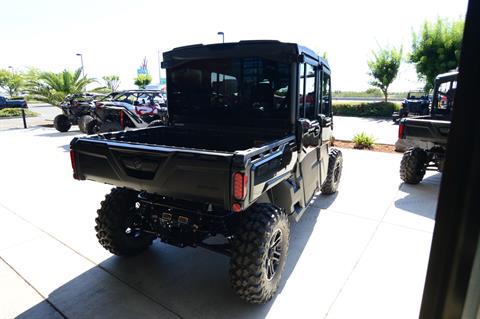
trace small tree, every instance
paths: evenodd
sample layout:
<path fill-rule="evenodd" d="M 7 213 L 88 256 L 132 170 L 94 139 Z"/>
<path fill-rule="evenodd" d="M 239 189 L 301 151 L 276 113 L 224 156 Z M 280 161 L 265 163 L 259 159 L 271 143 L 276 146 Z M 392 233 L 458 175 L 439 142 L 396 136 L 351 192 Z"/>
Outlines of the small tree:
<path fill-rule="evenodd" d="M 17 95 L 24 84 L 24 79 L 22 75 L 23 74 L 14 73 L 10 71 L 5 69 L 1 69 L 0 72 L 0 88 L 1 88 L 8 92 L 8 94 L 12 97 Z"/>
<path fill-rule="evenodd" d="M 463 34 L 464 24 L 464 20 L 450 21 L 438 18 L 435 23 L 425 22 L 418 34 L 413 33 L 412 51 L 409 57 L 409 61 L 415 64 L 417 73 L 420 79 L 426 81 L 425 90 L 428 91 L 433 88 L 434 79 L 438 74 L 446 72 L 457 67 L 460 59 L 460 52 Z"/>
<path fill-rule="evenodd" d="M 381 90 L 384 95 L 385 101 L 386 103 L 388 100 L 388 89 L 390 85 L 396 77 L 401 63 L 402 57 L 402 49 L 398 50 L 394 48 L 390 49 L 384 49 L 380 48 L 378 52 L 373 52 L 373 59 L 367 62 L 370 69 L 370 73 L 369 74 L 372 78 L 370 85 L 377 87 Z"/>
<path fill-rule="evenodd" d="M 141 89 L 145 89 L 145 87 L 151 83 L 152 79 L 152 77 L 148 74 L 138 74 L 136 78 L 134 80 L 134 84 L 138 86 L 140 90 Z"/>
<path fill-rule="evenodd" d="M 33 99 L 54 105 L 59 106 L 67 94 L 70 94 L 83 92 L 88 84 L 95 82 L 95 79 L 82 76 L 82 72 L 81 68 L 73 72 L 66 70 L 59 73 L 47 72 L 42 72 L 36 80 L 29 81 L 28 86 L 28 90 L 29 94 Z"/>
<path fill-rule="evenodd" d="M 120 80 L 119 76 L 115 75 L 111 75 L 107 76 L 103 76 L 102 78 L 105 83 L 106 89 L 107 87 L 110 92 L 114 92 L 118 90 L 120 84 Z"/>

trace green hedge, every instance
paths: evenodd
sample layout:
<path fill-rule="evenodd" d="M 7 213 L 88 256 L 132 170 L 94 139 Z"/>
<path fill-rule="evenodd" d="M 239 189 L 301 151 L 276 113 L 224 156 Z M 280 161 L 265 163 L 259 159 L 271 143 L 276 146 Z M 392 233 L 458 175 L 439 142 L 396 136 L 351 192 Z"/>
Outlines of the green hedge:
<path fill-rule="evenodd" d="M 19 117 L 22 115 L 21 110 L 22 109 L 14 108 L 3 108 L 5 109 L 0 109 L 0 118 L 11 117 Z M 25 112 L 26 116 L 32 117 L 34 116 L 38 116 L 39 114 L 30 110 L 26 109 Z"/>
<path fill-rule="evenodd" d="M 360 102 L 346 103 L 339 102 L 333 104 L 333 115 L 347 116 L 368 117 L 390 117 L 393 112 L 397 112 L 400 108 L 400 103 L 385 102 L 365 103 Z"/>

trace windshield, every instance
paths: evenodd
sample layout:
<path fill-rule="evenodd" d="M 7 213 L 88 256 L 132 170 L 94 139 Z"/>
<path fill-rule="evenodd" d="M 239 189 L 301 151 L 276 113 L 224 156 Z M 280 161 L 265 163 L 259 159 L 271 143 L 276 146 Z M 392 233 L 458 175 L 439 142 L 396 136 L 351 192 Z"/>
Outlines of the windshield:
<path fill-rule="evenodd" d="M 418 91 L 408 92 L 408 99 L 422 99 L 427 98 L 426 94 L 424 92 Z"/>
<path fill-rule="evenodd" d="M 240 58 L 238 59 L 222 59 L 194 61 L 183 64 L 170 70 L 167 76 L 168 86 L 169 112 L 186 120 L 194 122 L 205 120 L 216 122 L 220 124 L 227 122 L 236 122 L 260 119 L 282 119 L 287 120 L 289 115 L 289 108 L 288 97 L 290 77 L 290 64 L 259 58 Z"/>

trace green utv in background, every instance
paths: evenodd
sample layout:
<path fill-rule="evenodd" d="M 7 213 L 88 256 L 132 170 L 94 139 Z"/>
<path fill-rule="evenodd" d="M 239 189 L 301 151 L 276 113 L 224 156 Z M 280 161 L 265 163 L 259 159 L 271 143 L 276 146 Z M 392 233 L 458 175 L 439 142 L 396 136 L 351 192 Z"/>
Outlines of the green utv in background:
<path fill-rule="evenodd" d="M 331 103 L 330 69 L 326 61 L 310 50 L 296 44 L 273 41 L 243 41 L 236 43 L 186 46 L 164 53 L 162 66 L 166 68 L 168 93 L 168 124 L 155 127 L 72 139 L 71 154 L 74 178 L 111 184 L 116 186 L 101 204 L 96 221 L 96 230 L 99 243 L 116 255 L 134 255 L 144 250 L 158 237 L 162 242 L 181 247 L 200 246 L 229 256 L 231 281 L 233 287 L 240 297 L 252 303 L 264 303 L 271 299 L 277 290 L 287 257 L 290 231 L 289 220 L 298 221 L 314 198 L 315 193 L 331 194 L 337 192 L 342 170 L 342 153 L 330 145 L 333 123 Z M 207 243 L 206 238 L 221 234 L 225 242 L 217 244 Z"/>

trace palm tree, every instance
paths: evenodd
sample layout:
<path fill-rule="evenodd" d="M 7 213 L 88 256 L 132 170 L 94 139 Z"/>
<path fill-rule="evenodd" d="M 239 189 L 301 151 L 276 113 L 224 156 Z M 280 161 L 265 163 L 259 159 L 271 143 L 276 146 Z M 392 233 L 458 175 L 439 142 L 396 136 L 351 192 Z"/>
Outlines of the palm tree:
<path fill-rule="evenodd" d="M 59 73 L 49 72 L 42 72 L 37 79 L 28 82 L 28 91 L 31 98 L 40 101 L 46 102 L 53 105 L 59 106 L 65 97 L 70 94 L 79 93 L 85 91 L 86 85 L 96 82 L 96 80 L 92 78 L 87 78 L 86 76 L 82 76 L 82 69 L 80 68 L 73 72 L 66 70 Z"/>

